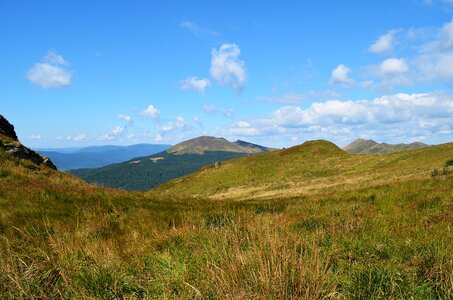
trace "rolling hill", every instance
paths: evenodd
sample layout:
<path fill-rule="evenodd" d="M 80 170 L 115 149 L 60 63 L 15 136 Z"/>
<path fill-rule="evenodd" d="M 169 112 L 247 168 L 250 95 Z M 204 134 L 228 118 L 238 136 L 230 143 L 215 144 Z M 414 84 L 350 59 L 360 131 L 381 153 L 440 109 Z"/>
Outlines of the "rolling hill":
<path fill-rule="evenodd" d="M 453 143 L 379 155 L 357 155 L 349 154 L 330 142 L 321 140 L 307 142 L 301 145 L 286 149 L 249 157 L 245 157 L 225 162 L 218 168 L 206 168 L 184 177 L 173 180 L 160 186 L 157 190 L 162 191 L 169 190 L 173 192 L 216 198 L 267 198 L 293 195 L 297 196 L 309 193 L 316 193 L 334 190 L 342 190 L 363 188 L 378 184 L 386 184 L 413 178 L 429 178 L 432 170 L 436 168 L 441 168 L 446 161 L 453 158 Z"/>
<path fill-rule="evenodd" d="M 70 170 L 69 172 L 91 183 L 96 183 L 106 187 L 119 188 L 130 190 L 145 191 L 171 179 L 183 176 L 193 172 L 205 166 L 238 157 L 271 151 L 272 149 L 242 141 L 230 142 L 222 138 L 208 137 L 204 136 L 180 143 L 163 152 L 148 156 L 134 158 L 122 163 L 114 164 L 95 169 L 86 169 Z"/>
<path fill-rule="evenodd" d="M 357 139 L 351 143 L 346 146 L 342 149 L 350 153 L 354 154 L 375 153 L 373 154 L 387 153 L 400 151 L 421 148 L 429 146 L 429 145 L 423 143 L 417 142 L 412 143 L 408 144 L 396 144 L 378 143 L 372 140 Z"/>
<path fill-rule="evenodd" d="M 80 148 L 61 148 L 35 149 L 52 160 L 60 170 L 78 169 L 81 168 L 96 168 L 108 165 L 113 163 L 117 163 L 125 161 L 135 157 L 139 157 L 147 155 L 151 155 L 165 150 L 171 147 L 171 145 L 157 144 L 135 144 L 137 145 L 123 146 L 115 146 L 111 145 L 101 146 L 95 146 Z"/>
<path fill-rule="evenodd" d="M 0 131 L 0 272 L 0 299 L 343 299 L 452 299 L 453 249 L 451 226 L 453 219 L 453 143 L 381 155 L 351 155 L 327 141 L 312 141 L 292 148 L 251 156 L 237 158 L 170 182 L 148 193 L 130 192 L 91 185 L 69 174 L 57 171 L 32 157 L 15 156 L 10 147 L 26 147 Z"/>

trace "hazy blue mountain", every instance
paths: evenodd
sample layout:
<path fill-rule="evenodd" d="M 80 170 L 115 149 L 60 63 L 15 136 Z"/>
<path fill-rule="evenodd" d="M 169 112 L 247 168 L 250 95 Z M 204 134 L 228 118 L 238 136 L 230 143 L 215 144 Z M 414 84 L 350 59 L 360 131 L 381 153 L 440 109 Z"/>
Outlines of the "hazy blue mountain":
<path fill-rule="evenodd" d="M 86 168 L 96 168 L 105 166 L 114 163 L 123 162 L 135 157 L 150 155 L 163 151 L 171 147 L 171 145 L 161 144 L 135 144 L 137 145 L 125 146 L 115 146 L 111 145 L 101 146 L 93 146 L 81 148 L 55 148 L 35 149 L 51 159 L 60 170 L 64 170 Z"/>

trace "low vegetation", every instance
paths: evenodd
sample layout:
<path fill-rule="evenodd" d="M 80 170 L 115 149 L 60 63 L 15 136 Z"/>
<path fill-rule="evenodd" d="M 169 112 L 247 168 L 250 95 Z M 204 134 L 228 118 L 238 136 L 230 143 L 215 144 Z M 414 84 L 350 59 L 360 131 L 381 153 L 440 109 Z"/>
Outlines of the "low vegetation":
<path fill-rule="evenodd" d="M 451 144 L 376 157 L 369 155 L 351 156 L 325 142 L 315 142 L 298 147 L 222 163 L 218 168 L 209 168 L 145 194 L 106 189 L 86 184 L 72 176 L 12 158 L 6 153 L 0 152 L 0 298 L 161 299 L 450 299 L 453 295 L 453 176 L 449 174 L 435 178 L 430 175 L 432 168 L 442 168 L 451 157 Z M 260 197 L 250 197 L 231 189 L 238 181 L 267 189 Z M 293 193 L 296 180 L 311 182 L 316 186 L 312 191 L 300 189 Z M 341 182 L 338 186 L 318 185 L 322 179 Z M 272 183 L 285 175 L 288 179 Z M 277 158 L 285 167 L 278 167 Z"/>
<path fill-rule="evenodd" d="M 135 191 L 147 191 L 165 182 L 191 173 L 207 165 L 220 161 L 228 160 L 246 155 L 245 153 L 214 151 L 210 151 L 201 155 L 196 153 L 188 154 L 173 154 L 166 152 L 161 152 L 157 154 L 149 156 L 136 158 L 122 163 L 113 164 L 100 168 L 71 170 L 70 173 L 81 178 L 87 182 L 113 188 L 118 188 Z"/>

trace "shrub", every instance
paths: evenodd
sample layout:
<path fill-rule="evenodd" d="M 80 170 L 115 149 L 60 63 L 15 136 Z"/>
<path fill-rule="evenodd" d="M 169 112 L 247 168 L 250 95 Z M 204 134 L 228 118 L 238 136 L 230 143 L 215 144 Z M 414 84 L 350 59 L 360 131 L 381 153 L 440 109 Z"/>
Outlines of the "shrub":
<path fill-rule="evenodd" d="M 445 167 L 449 168 L 447 167 L 452 166 L 453 166 L 453 159 L 451 159 L 447 161 L 446 160 Z"/>

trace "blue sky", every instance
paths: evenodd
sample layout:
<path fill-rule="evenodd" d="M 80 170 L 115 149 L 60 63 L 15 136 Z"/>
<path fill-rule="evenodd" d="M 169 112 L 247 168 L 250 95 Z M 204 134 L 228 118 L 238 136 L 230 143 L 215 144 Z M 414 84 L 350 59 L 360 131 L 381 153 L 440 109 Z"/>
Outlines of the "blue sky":
<path fill-rule="evenodd" d="M 105 144 L 174 143 L 201 135 L 222 136 L 231 140 L 241 139 L 276 147 L 286 147 L 314 139 L 328 139 L 342 146 L 357 138 L 371 138 L 381 142 L 406 142 L 421 141 L 434 144 L 453 141 L 453 0 L 353 1 L 71 1 L 6 1 L 0 2 L 0 112 L 14 124 L 22 142 L 33 147 L 68 147 Z"/>

